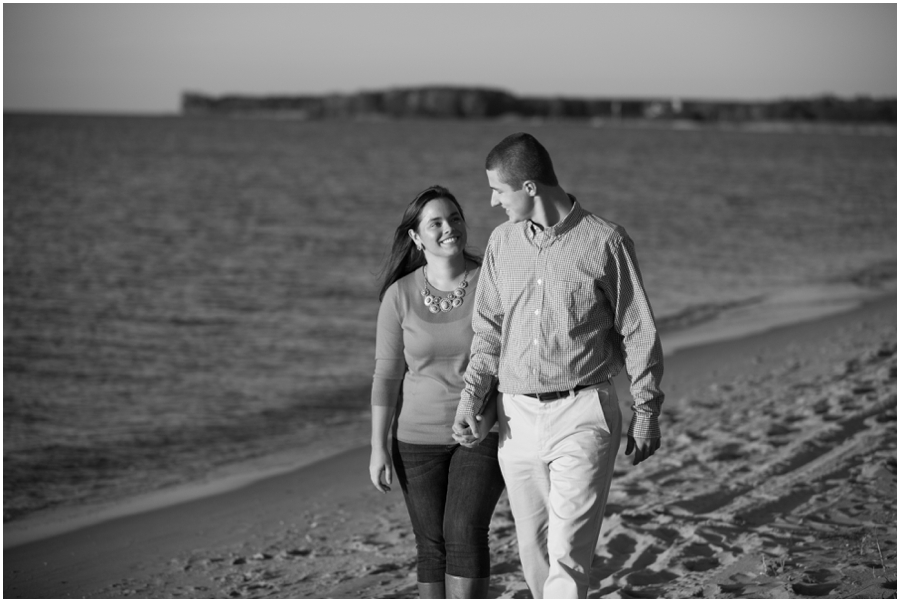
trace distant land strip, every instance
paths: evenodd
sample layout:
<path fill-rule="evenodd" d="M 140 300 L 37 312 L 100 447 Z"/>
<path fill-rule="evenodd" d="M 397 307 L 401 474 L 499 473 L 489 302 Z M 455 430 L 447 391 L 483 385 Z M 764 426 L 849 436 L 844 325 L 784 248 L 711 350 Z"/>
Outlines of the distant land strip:
<path fill-rule="evenodd" d="M 304 119 L 389 118 L 485 119 L 511 117 L 561 119 L 604 119 L 681 120 L 700 122 L 773 122 L 780 121 L 803 122 L 889 124 L 897 126 L 897 98 L 873 98 L 865 96 L 842 98 L 830 95 L 808 98 L 790 98 L 768 101 L 721 101 L 674 98 L 586 98 L 517 96 L 502 90 L 470 87 L 428 86 L 342 94 L 316 95 L 231 95 L 213 96 L 195 92 L 182 93 L 181 111 L 183 115 L 214 115 L 238 117 L 270 117 Z"/>

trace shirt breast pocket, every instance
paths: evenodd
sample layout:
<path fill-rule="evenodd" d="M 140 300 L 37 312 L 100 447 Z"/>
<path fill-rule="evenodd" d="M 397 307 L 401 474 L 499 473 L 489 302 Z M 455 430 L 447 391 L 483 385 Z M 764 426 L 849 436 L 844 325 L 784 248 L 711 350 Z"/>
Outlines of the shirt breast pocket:
<path fill-rule="evenodd" d="M 596 300 L 592 286 L 588 283 L 579 281 L 561 281 L 562 297 L 561 301 L 565 304 L 564 311 L 573 326 L 581 323 L 588 319 L 591 310 Z"/>

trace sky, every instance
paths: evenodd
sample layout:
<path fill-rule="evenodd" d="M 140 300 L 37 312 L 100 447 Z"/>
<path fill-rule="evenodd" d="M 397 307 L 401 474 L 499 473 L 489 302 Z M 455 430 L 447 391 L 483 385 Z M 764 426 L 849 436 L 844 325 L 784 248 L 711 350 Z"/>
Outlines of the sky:
<path fill-rule="evenodd" d="M 309 4 L 3 4 L 3 82 L 5 111 L 177 113 L 183 91 L 213 94 L 325 94 L 438 84 L 496 88 L 518 95 L 559 96 L 591 98 L 640 97 L 729 100 L 760 100 L 821 95 L 895 97 L 897 82 L 897 4 Z"/>

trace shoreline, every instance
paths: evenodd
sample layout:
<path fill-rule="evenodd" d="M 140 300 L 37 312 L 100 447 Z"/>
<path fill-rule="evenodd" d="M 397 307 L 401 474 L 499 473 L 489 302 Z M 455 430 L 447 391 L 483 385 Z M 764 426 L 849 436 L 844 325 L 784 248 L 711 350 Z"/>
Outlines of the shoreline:
<path fill-rule="evenodd" d="M 883 347 L 874 353 L 870 347 L 893 333 L 893 403 L 896 407 L 896 292 L 844 312 L 730 340 L 678 349 L 667 366 L 666 452 L 655 462 L 632 469 L 629 458 L 620 455 L 604 528 L 605 551 L 599 595 L 621 591 L 641 597 L 660 597 L 660 591 L 639 589 L 656 583 L 638 575 L 651 570 L 653 580 L 675 568 L 671 555 L 660 555 L 660 566 L 630 567 L 636 544 L 649 552 L 672 537 L 671 522 L 684 521 L 682 535 L 709 529 L 707 544 L 691 536 L 680 546 L 699 557 L 686 563 L 688 570 L 672 588 L 683 597 L 694 597 L 693 580 L 704 578 L 703 598 L 745 589 L 717 589 L 715 583 L 760 580 L 756 567 L 787 552 L 766 550 L 766 542 L 781 531 L 754 527 L 760 520 L 783 522 L 799 502 L 823 498 L 826 510 L 836 506 L 826 487 L 848 477 L 841 496 L 853 496 L 865 484 L 852 474 L 897 481 L 881 465 L 854 461 L 867 451 L 850 447 L 874 440 L 864 432 L 839 445 L 827 437 L 841 423 L 861 428 L 864 420 L 876 420 L 881 433 L 896 431 L 896 408 L 879 381 L 865 380 L 858 357 L 880 358 Z M 415 597 L 415 583 L 409 563 L 413 545 L 402 498 L 397 490 L 383 497 L 371 490 L 365 469 L 368 451 L 365 445 L 233 489 L 105 521 L 25 544 L 10 546 L 5 524 L 5 597 Z M 492 597 L 522 597 L 511 518 L 502 499 L 492 523 Z M 821 591 L 838 586 L 813 573 L 792 592 Z M 822 519 L 820 514 L 801 513 L 789 532 L 801 535 Z M 845 392 L 852 390 L 862 400 L 878 389 L 878 405 L 852 410 Z M 881 537 L 891 563 L 890 528 L 880 535 L 860 521 L 859 537 Z M 824 445 L 829 462 L 809 462 L 809 450 Z M 764 587 L 784 585 L 766 568 Z M 768 489 L 786 483 L 791 487 L 774 498 Z M 724 487 L 716 473 L 727 468 L 732 473 Z M 762 395 L 763 406 L 740 403 Z M 833 475 L 832 462 L 851 476 Z M 788 406 L 778 401 L 783 394 L 796 401 Z M 750 487 L 749 498 L 732 486 Z M 851 498 L 844 507 L 854 509 L 861 503 Z M 804 434 L 794 446 L 790 432 Z M 693 440 L 695 427 L 707 434 Z M 730 500 L 721 511 L 709 507 Z M 878 412 L 894 412 L 884 422 Z M 704 431 L 703 420 L 717 426 Z M 863 575 L 867 587 L 879 586 Z M 781 558 L 781 571 L 791 565 Z M 878 449 L 878 458 L 891 453 Z"/>
<path fill-rule="evenodd" d="M 661 330 L 665 356 L 694 347 L 746 337 L 776 329 L 811 321 L 851 311 L 858 307 L 897 294 L 897 283 L 895 279 L 873 287 L 844 283 L 809 285 L 790 288 L 772 294 L 755 303 L 739 303 L 715 314 L 707 320 L 681 328 L 674 328 L 670 331 Z"/>
<path fill-rule="evenodd" d="M 152 511 L 233 491 L 328 460 L 344 453 L 369 446 L 368 421 L 345 428 L 340 434 L 347 442 L 335 443 L 341 437 L 333 437 L 327 445 L 317 442 L 300 450 L 294 449 L 257 457 L 216 469 L 202 481 L 182 484 L 102 503 L 56 507 L 37 511 L 4 524 L 4 549 L 35 542 L 113 520 Z M 661 329 L 665 358 L 691 349 L 744 338 L 845 313 L 896 295 L 896 279 L 877 288 L 847 284 L 808 286 L 785 290 L 758 303 L 744 304 L 717 313 L 704 321 L 666 330 Z M 615 380 L 624 402 L 631 403 L 626 381 L 621 373 Z"/>

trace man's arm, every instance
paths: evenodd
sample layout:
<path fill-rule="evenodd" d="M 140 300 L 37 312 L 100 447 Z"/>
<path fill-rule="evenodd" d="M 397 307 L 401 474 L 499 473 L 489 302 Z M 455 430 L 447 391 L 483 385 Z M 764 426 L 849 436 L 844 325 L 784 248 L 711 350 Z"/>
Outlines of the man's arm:
<path fill-rule="evenodd" d="M 475 417 L 483 411 L 482 407 L 492 389 L 499 367 L 503 310 L 498 285 L 498 275 L 495 260 L 495 237 L 492 235 L 488 243 L 476 292 L 472 323 L 474 333 L 468 366 L 464 378 L 465 383 L 457 410 L 453 432 L 460 433 L 467 429 L 476 434 L 478 422 Z"/>
<path fill-rule="evenodd" d="M 473 447 L 481 442 L 489 433 L 497 420 L 497 397 L 498 393 L 494 391 L 483 405 L 481 413 L 475 416 L 476 424 L 475 429 L 463 423 L 455 423 L 453 429 L 453 437 L 456 442 L 466 447 Z"/>
<path fill-rule="evenodd" d="M 634 402 L 632 408 L 634 413 L 627 435 L 626 456 L 635 453 L 634 464 L 638 464 L 653 455 L 662 442 L 658 419 L 664 395 L 659 386 L 663 373 L 663 354 L 651 306 L 647 298 L 632 241 L 626 234 L 611 250 L 610 281 L 610 299 L 615 315 L 615 328 L 621 335 L 627 373 L 631 381 L 631 391 Z"/>

